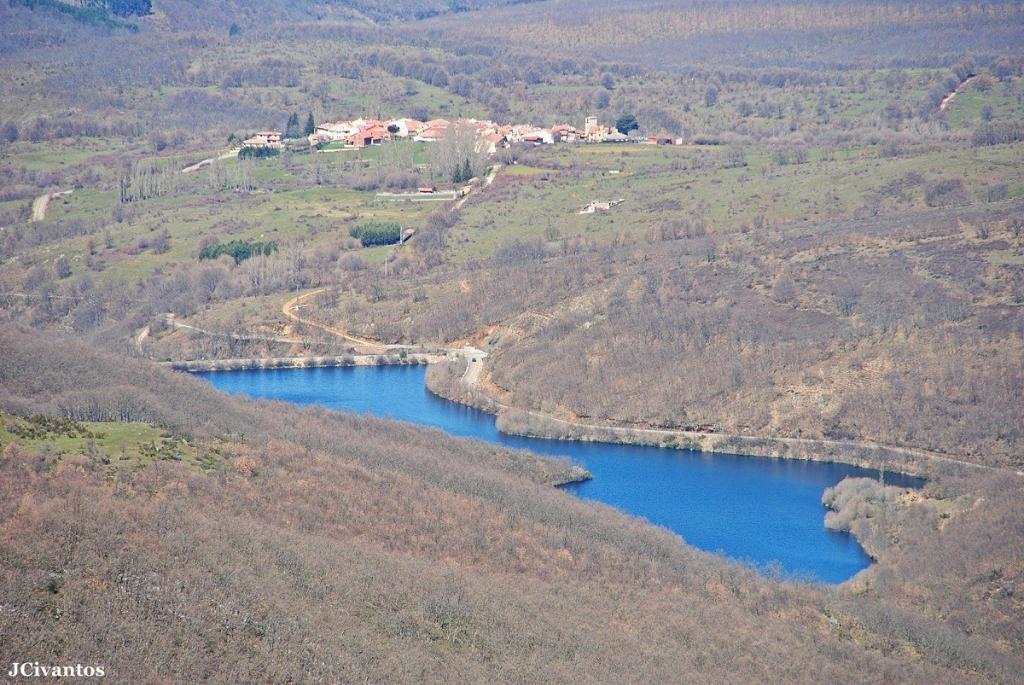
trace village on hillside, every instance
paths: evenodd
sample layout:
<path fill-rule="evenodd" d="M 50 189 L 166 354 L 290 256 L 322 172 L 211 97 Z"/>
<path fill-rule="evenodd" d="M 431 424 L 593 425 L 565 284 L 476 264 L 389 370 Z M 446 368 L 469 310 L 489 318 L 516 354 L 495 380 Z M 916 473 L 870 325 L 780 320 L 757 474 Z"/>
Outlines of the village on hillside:
<path fill-rule="evenodd" d="M 295 141 L 306 141 L 312 149 L 322 149 L 328 145 L 346 148 L 362 148 L 379 144 L 392 139 L 409 139 L 419 142 L 435 142 L 444 138 L 451 130 L 474 131 L 481 151 L 491 154 L 512 144 L 545 145 L 560 143 L 619 143 L 628 142 L 663 145 L 682 144 L 682 139 L 655 136 L 633 137 L 613 126 L 601 124 L 596 116 L 587 116 L 582 129 L 566 123 L 546 128 L 525 124 L 500 125 L 490 120 L 466 119 L 449 120 L 441 118 L 424 121 L 408 118 L 384 120 L 365 118 L 324 123 L 309 127 L 314 129 Z M 279 131 L 263 131 L 243 140 L 243 147 L 276 149 L 285 146 L 287 136 Z"/>

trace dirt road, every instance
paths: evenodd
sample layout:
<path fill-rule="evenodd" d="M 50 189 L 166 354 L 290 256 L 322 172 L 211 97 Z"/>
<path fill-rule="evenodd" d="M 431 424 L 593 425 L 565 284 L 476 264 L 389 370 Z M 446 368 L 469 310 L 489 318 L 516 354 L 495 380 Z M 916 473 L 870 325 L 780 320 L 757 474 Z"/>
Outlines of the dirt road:
<path fill-rule="evenodd" d="M 395 345 L 390 345 L 377 341 L 352 335 L 341 329 L 302 316 L 294 311 L 301 306 L 302 302 L 327 290 L 327 288 L 321 288 L 297 296 L 286 302 L 281 309 L 283 315 L 292 320 L 325 331 L 350 342 L 375 348 L 386 349 L 403 349 L 411 346 Z"/>
<path fill-rule="evenodd" d="M 272 336 L 266 336 L 239 334 L 230 332 L 221 332 L 213 331 L 177 321 L 174 314 L 166 314 L 166 321 L 172 328 L 189 330 L 213 337 L 229 338 L 235 340 L 249 342 L 280 343 L 285 344 L 310 344 L 311 341 L 301 339 Z M 145 333 L 148 337 L 148 326 Z"/>
<path fill-rule="evenodd" d="M 492 184 L 496 177 L 502 166 L 501 164 L 496 164 L 491 167 L 488 173 L 484 179 L 481 187 L 487 187 Z M 469 191 L 454 204 L 455 209 L 459 209 L 463 206 L 475 189 L 475 187 L 471 187 Z"/>
<path fill-rule="evenodd" d="M 286 302 L 281 309 L 283 315 L 289 319 L 324 331 L 350 342 L 371 348 L 378 351 L 393 351 L 422 352 L 425 346 L 413 344 L 394 344 L 352 335 L 343 329 L 320 322 L 298 314 L 295 310 L 303 306 L 304 301 L 327 290 L 327 288 L 321 288 L 294 297 Z M 471 369 L 475 371 L 470 382 L 475 383 L 482 365 L 482 359 L 486 357 L 486 353 L 474 347 L 468 345 L 463 347 L 429 346 L 431 349 L 449 356 L 462 356 L 466 358 L 468 363 L 467 370 L 462 379 L 466 380 Z"/>
<path fill-rule="evenodd" d="M 237 148 L 228 151 L 218 156 L 202 160 L 181 170 L 181 173 L 186 174 L 191 173 L 199 169 L 209 165 L 216 161 L 237 157 L 241 148 Z"/>
<path fill-rule="evenodd" d="M 32 222 L 39 222 L 44 221 L 49 204 L 52 199 L 63 196 L 70 195 L 74 190 L 66 190 L 64 191 L 55 192 L 45 194 L 34 199 L 32 206 Z"/>
<path fill-rule="evenodd" d="M 944 111 L 960 91 L 977 76 L 971 76 L 963 81 L 942 100 L 939 105 L 939 111 Z"/>

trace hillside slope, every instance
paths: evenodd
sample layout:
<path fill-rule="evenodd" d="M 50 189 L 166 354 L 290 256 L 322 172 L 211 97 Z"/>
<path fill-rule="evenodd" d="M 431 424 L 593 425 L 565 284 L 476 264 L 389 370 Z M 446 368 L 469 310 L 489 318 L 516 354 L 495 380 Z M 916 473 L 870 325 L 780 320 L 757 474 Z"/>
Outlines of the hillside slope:
<path fill-rule="evenodd" d="M 222 466 L 206 474 L 163 460 L 111 482 L 98 462 L 37 454 L 14 443 L 4 446 L 0 466 L 0 595 L 7 610 L 0 614 L 0 659 L 104 664 L 112 682 L 370 681 L 405 682 L 684 682 L 695 678 L 716 682 L 1009 682 L 1023 664 L 1006 650 L 1020 645 L 1020 635 L 991 633 L 980 618 L 990 602 L 976 597 L 976 586 L 944 594 L 958 599 L 956 616 L 974 635 L 927 613 L 928 596 L 891 605 L 884 588 L 929 577 L 949 560 L 951 544 L 998 516 L 957 518 L 906 567 L 894 563 L 872 593 L 856 595 L 773 581 L 687 547 L 668 533 L 540 484 L 558 474 L 558 464 L 389 422 L 221 397 L 198 381 L 16 330 L 0 334 L 5 354 L 0 364 L 3 409 L 98 416 L 110 411 L 100 398 L 125 398 L 155 422 L 165 421 L 200 445 L 216 439 Z M 1000 563 L 1020 547 L 1020 529 L 991 531 L 1003 542 L 975 545 L 966 574 Z M 1020 490 L 1003 488 L 985 511 L 1019 505 Z M 1019 569 L 1004 565 L 1003 583 L 1020 584 Z"/>
<path fill-rule="evenodd" d="M 258 0 L 254 2 L 239 2 L 235 0 L 219 0 L 198 4 L 184 0 L 87 0 L 12 0 L 11 5 L 19 5 L 45 13 L 57 13 L 85 23 L 105 23 L 114 28 L 161 26 L 175 30 L 201 29 L 216 26 L 258 27 L 276 23 L 332 20 L 365 21 L 382 23 L 430 18 L 443 15 L 469 12 L 511 4 L 518 4 L 532 0 L 409 0 L 398 3 L 379 0 Z M 116 21 L 117 17 L 134 19 L 132 24 Z"/>

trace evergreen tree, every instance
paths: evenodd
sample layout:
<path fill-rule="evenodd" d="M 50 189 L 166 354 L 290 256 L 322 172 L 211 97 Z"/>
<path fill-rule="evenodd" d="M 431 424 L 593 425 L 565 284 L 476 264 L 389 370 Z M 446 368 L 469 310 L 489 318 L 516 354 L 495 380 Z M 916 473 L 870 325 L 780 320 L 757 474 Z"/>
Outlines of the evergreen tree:
<path fill-rule="evenodd" d="M 708 87 L 705 93 L 705 103 L 706 107 L 710 108 L 714 107 L 717 103 L 719 94 L 717 88 L 713 87 Z"/>
<path fill-rule="evenodd" d="M 471 167 L 470 161 L 467 157 L 462 165 L 456 164 L 452 174 L 453 183 L 461 183 L 469 180 L 473 177 L 473 173 Z"/>
<path fill-rule="evenodd" d="M 299 138 L 302 134 L 297 113 L 292 112 L 287 122 L 284 138 L 289 139 Z"/>
<path fill-rule="evenodd" d="M 307 136 L 312 135 L 316 130 L 316 126 L 313 114 L 309 112 L 304 131 L 304 134 Z"/>
<path fill-rule="evenodd" d="M 623 114 L 617 121 L 615 125 L 617 130 L 627 136 L 630 131 L 638 129 L 639 125 L 634 115 L 630 114 Z"/>
<path fill-rule="evenodd" d="M 121 17 L 138 16 L 143 16 L 151 14 L 152 10 L 152 4 L 151 0 L 106 0 L 104 3 L 111 13 Z"/>

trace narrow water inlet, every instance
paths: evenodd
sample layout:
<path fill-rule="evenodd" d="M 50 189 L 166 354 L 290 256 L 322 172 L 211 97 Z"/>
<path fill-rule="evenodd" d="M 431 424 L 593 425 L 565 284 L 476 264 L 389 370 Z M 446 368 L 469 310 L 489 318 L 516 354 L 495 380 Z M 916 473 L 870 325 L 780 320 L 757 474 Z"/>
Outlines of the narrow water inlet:
<path fill-rule="evenodd" d="M 574 495 L 606 504 L 679 533 L 692 546 L 761 567 L 777 563 L 783 572 L 829 583 L 843 582 L 870 564 L 870 559 L 850 534 L 826 530 L 824 523 L 825 507 L 820 503 L 823 491 L 847 476 L 878 477 L 879 472 L 843 464 L 704 453 L 667 448 L 541 439 L 500 434 L 493 415 L 434 396 L 426 390 L 424 366 L 378 366 L 222 371 L 198 374 L 218 389 L 231 393 L 398 419 L 505 446 L 569 458 L 593 474 L 593 480 L 562 486 Z M 918 486 L 920 479 L 886 473 L 888 484 Z"/>

